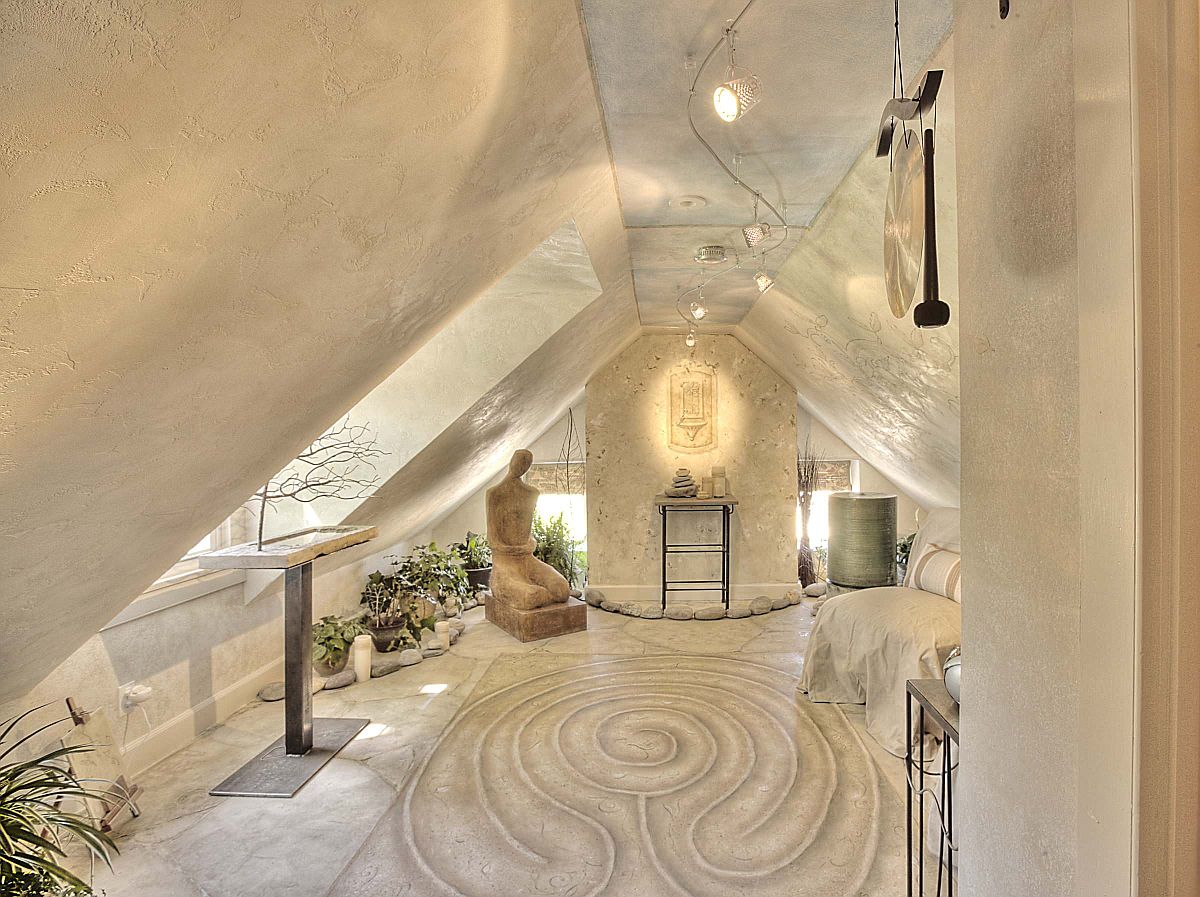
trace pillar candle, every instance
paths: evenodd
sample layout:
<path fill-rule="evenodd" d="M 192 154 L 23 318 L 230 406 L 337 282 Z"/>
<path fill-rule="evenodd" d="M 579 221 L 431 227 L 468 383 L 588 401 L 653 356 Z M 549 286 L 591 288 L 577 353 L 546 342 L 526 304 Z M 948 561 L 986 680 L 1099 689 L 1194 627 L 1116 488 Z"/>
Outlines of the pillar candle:
<path fill-rule="evenodd" d="M 449 651 L 451 643 L 450 625 L 448 621 L 444 620 L 435 622 L 435 632 L 439 639 L 444 650 Z"/>
<path fill-rule="evenodd" d="M 364 682 L 369 680 L 371 676 L 372 652 L 373 643 L 370 634 L 363 634 L 355 637 L 353 641 L 351 650 L 352 662 L 357 681 Z"/>

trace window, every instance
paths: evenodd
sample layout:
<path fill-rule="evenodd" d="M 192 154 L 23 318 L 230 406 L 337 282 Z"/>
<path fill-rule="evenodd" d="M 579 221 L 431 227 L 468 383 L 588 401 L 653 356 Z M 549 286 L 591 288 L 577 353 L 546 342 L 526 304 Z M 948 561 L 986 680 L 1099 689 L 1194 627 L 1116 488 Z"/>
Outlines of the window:
<path fill-rule="evenodd" d="M 570 464 L 553 463 L 535 463 L 525 477 L 525 482 L 540 490 L 536 512 L 541 517 L 550 519 L 563 514 L 572 538 L 579 541 L 579 551 L 586 551 L 587 526 L 586 515 L 586 502 L 583 477 L 583 465 L 575 461 Z"/>
<path fill-rule="evenodd" d="M 809 520 L 809 545 L 814 548 L 828 545 L 829 536 L 828 525 L 828 497 L 835 492 L 856 490 L 858 477 L 857 461 L 844 460 L 820 461 L 818 477 L 818 487 L 813 494 Z M 797 510 L 796 537 L 798 547 L 801 543 L 802 533 L 802 523 L 799 504 Z"/>
<path fill-rule="evenodd" d="M 244 509 L 239 509 L 214 530 L 206 535 L 175 564 L 156 580 L 150 590 L 173 584 L 185 579 L 201 575 L 206 572 L 199 567 L 198 558 L 207 553 L 236 544 L 243 541 L 246 529 L 246 518 L 250 513 Z"/>

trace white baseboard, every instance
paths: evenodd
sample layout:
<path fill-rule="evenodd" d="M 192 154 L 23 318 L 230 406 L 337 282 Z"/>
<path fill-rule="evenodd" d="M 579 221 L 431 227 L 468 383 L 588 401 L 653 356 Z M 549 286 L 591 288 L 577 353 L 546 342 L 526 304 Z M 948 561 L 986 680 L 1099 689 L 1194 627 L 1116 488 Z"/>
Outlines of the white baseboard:
<path fill-rule="evenodd" d="M 660 600 L 662 589 L 657 585 L 613 584 L 588 583 L 588 587 L 602 591 L 609 600 L 621 602 L 629 601 L 650 602 Z M 773 598 L 784 595 L 790 590 L 799 588 L 797 583 L 782 582 L 784 583 L 759 583 L 731 584 L 730 596 L 732 601 L 749 600 L 760 595 L 764 595 Z M 719 588 L 702 592 L 672 592 L 669 600 L 673 602 L 710 603 L 721 600 Z"/>
<path fill-rule="evenodd" d="M 131 776 L 135 776 L 189 744 L 204 730 L 223 721 L 256 698 L 258 692 L 262 687 L 283 678 L 283 658 L 279 657 L 217 692 L 197 705 L 183 712 L 127 744 L 124 753 L 126 767 Z"/>

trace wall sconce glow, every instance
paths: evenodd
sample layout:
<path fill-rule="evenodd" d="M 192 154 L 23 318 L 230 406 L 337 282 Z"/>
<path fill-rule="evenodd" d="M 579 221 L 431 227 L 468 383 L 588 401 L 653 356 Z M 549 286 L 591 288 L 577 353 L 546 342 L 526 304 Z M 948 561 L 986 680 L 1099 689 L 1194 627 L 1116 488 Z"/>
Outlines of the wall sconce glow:
<path fill-rule="evenodd" d="M 697 341 L 695 330 L 689 330 L 685 338 L 685 345 L 689 348 L 695 347 Z"/>
<path fill-rule="evenodd" d="M 757 76 L 751 74 L 747 77 L 730 79 L 716 88 L 713 95 L 714 108 L 719 118 L 726 122 L 732 122 L 740 118 L 761 100 L 761 83 Z"/>
<path fill-rule="evenodd" d="M 741 229 L 746 243 L 750 249 L 761 243 L 769 237 L 771 230 L 770 224 L 765 222 L 757 222 Z"/>
<path fill-rule="evenodd" d="M 703 319 L 707 315 L 708 309 L 701 296 L 699 299 L 690 303 L 690 311 L 693 318 L 698 321 Z"/>
<path fill-rule="evenodd" d="M 760 295 L 764 294 L 775 285 L 775 281 L 763 271 L 759 270 L 754 276 L 754 280 Z"/>

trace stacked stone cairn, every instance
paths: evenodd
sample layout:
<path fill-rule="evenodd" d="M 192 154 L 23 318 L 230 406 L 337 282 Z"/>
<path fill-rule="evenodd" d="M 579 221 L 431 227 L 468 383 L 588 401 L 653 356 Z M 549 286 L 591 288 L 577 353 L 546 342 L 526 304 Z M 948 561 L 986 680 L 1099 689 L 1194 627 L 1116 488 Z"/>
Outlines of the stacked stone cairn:
<path fill-rule="evenodd" d="M 665 490 L 665 496 L 672 498 L 694 498 L 697 494 L 697 486 L 688 468 L 677 468 L 675 473 L 671 487 Z"/>

